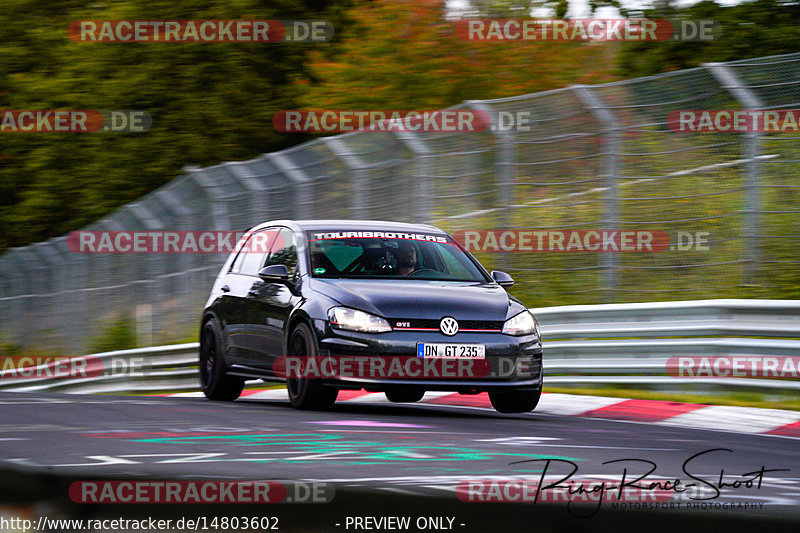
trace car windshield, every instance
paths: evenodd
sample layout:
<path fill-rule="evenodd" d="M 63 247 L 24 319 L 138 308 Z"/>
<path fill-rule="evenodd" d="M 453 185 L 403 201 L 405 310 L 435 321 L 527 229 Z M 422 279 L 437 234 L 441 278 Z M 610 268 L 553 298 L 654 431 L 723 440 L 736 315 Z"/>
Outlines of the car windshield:
<path fill-rule="evenodd" d="M 402 234 L 376 231 L 330 232 L 308 231 L 309 248 L 312 276 L 317 278 L 398 279 L 406 278 L 432 280 L 482 282 L 488 281 L 476 265 L 448 235 Z"/>

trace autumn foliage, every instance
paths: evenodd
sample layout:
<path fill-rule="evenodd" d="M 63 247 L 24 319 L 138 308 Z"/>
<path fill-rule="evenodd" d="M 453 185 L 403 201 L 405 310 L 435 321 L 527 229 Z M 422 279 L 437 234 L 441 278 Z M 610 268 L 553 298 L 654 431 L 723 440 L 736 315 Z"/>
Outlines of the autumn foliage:
<path fill-rule="evenodd" d="M 306 86 L 304 102 L 308 108 L 436 108 L 450 106 L 465 100 L 499 98 L 561 87 L 571 83 L 592 83 L 608 81 L 616 47 L 610 43 L 598 44 L 571 42 L 471 42 L 458 37 L 454 18 L 447 19 L 444 0 L 379 0 L 361 2 L 348 14 L 353 21 L 351 27 L 342 29 L 345 34 L 331 60 L 319 52 L 311 53 L 310 77 L 303 81 Z"/>

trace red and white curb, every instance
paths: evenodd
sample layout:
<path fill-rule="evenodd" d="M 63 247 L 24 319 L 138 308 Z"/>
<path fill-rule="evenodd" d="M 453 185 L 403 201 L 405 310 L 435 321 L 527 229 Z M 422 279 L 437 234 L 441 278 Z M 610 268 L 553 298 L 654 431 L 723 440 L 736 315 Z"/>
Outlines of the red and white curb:
<path fill-rule="evenodd" d="M 660 425 L 756 434 L 764 434 L 800 438 L 800 411 L 795 411 L 729 406 L 720 406 L 653 400 L 646 400 L 551 393 L 544 393 L 534 413 L 611 419 L 653 423 Z M 492 409 L 487 393 L 475 395 L 462 395 L 450 392 L 427 392 L 419 403 Z M 369 404 L 389 402 L 383 393 L 370 393 L 362 391 L 340 391 L 337 402 Z M 259 400 L 288 401 L 286 389 L 282 388 L 267 389 L 248 389 L 242 392 L 241 400 Z M 202 392 L 170 393 L 169 397 L 203 397 Z"/>

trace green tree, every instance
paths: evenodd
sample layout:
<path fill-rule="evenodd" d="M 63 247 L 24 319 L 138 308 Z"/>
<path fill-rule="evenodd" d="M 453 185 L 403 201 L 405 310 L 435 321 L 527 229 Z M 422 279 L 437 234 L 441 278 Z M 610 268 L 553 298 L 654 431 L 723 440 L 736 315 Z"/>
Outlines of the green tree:
<path fill-rule="evenodd" d="M 349 0 L 109 0 L 94 3 L 76 0 L 4 0 L 0 19 L 0 109 L 136 109 L 148 111 L 154 123 L 147 133 L 0 133 L 0 250 L 62 234 L 87 224 L 176 177 L 187 163 L 207 165 L 227 160 L 244 159 L 294 144 L 303 138 L 276 132 L 271 125 L 272 116 L 277 110 L 297 107 L 300 88 L 294 81 L 306 75 L 307 53 L 314 48 L 324 56 L 335 50 L 335 43 L 82 43 L 68 39 L 67 28 L 71 21 L 86 19 L 326 19 L 339 28 L 346 27 L 344 13 Z"/>
<path fill-rule="evenodd" d="M 457 104 L 464 100 L 499 98 L 561 87 L 571 83 L 594 83 L 609 80 L 608 72 L 614 64 L 614 47 L 588 43 L 531 41 L 480 42 L 464 40 L 455 33 L 455 21 L 446 19 L 445 2 L 424 0 L 379 0 L 370 2 L 361 1 L 351 12 L 355 27 L 342 42 L 335 57 L 327 58 L 316 52 L 312 53 L 311 76 L 305 83 L 304 105 L 309 108 L 374 109 L 434 109 Z"/>
<path fill-rule="evenodd" d="M 722 6 L 710 1 L 704 1 L 684 9 L 675 9 L 668 3 L 644 13 L 648 18 L 693 19 L 710 19 L 721 23 L 721 35 L 717 41 L 667 41 L 626 43 L 621 51 L 619 71 L 624 77 L 644 76 L 666 71 L 680 70 L 697 66 L 707 62 L 719 62 L 796 52 L 800 51 L 800 3 L 794 0 L 755 0 L 731 6 Z"/>

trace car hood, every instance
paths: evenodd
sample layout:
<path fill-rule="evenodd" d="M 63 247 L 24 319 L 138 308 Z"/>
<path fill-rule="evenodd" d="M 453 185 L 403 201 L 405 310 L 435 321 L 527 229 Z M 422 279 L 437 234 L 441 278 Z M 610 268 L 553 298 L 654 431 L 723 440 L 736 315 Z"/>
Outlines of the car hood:
<path fill-rule="evenodd" d="M 451 316 L 459 320 L 503 320 L 525 309 L 522 305 L 510 298 L 503 288 L 496 284 L 469 282 L 450 282 L 419 280 L 328 280 L 312 279 L 312 288 L 345 306 L 358 309 L 388 318 L 407 319 L 439 319 L 445 316 Z"/>

